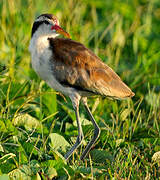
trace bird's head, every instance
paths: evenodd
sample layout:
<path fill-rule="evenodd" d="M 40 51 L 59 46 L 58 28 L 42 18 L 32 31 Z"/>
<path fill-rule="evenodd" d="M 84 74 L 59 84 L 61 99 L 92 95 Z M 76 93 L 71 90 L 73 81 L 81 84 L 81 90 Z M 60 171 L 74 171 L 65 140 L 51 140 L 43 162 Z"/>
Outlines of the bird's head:
<path fill-rule="evenodd" d="M 56 16 L 55 16 L 51 14 L 43 14 L 36 18 L 36 20 L 34 22 L 32 29 L 32 34 L 31 34 L 32 36 L 38 32 L 42 35 L 48 34 L 51 35 L 55 35 L 55 37 L 61 34 L 68 38 L 70 38 L 70 35 L 64 30 L 59 26 L 59 22 Z"/>

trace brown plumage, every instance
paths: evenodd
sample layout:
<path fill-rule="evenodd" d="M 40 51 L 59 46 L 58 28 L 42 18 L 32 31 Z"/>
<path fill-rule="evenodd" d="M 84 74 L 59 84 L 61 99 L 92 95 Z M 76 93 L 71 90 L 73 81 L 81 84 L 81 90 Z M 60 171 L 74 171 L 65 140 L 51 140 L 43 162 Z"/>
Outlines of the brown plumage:
<path fill-rule="evenodd" d="M 125 85 L 117 74 L 108 66 L 101 61 L 100 58 L 95 55 L 92 51 L 87 48 L 82 44 L 77 42 L 70 39 L 52 38 L 48 38 L 50 44 L 50 48 L 53 53 L 53 57 L 51 60 L 54 65 L 53 70 L 54 75 L 58 81 L 62 84 L 70 86 L 78 90 L 83 91 L 87 91 L 91 93 L 106 96 L 112 97 L 117 99 L 121 99 L 134 96 L 134 93 Z"/>

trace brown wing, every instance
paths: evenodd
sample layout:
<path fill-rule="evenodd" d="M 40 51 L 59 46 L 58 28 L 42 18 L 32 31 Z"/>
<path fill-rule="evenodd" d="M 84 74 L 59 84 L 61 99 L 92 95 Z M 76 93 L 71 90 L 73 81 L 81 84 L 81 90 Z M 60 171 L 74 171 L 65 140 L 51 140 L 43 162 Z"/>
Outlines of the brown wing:
<path fill-rule="evenodd" d="M 53 53 L 53 57 L 52 61 L 53 65 L 53 71 L 54 75 L 59 82 L 63 84 L 71 86 L 77 89 L 80 89 L 85 91 L 89 91 L 94 93 L 112 97 L 119 98 L 132 97 L 134 94 L 122 81 L 118 75 L 108 66 L 101 61 L 96 55 L 82 44 L 77 42 L 70 39 L 49 38 L 50 46 Z"/>

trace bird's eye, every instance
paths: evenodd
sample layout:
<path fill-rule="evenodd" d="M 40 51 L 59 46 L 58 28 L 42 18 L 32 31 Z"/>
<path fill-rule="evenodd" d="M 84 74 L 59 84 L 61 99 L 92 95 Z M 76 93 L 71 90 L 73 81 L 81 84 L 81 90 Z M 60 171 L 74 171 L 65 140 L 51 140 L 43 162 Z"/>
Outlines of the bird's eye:
<path fill-rule="evenodd" d="M 49 24 L 51 24 L 47 21 L 44 21 L 44 23 L 48 25 Z"/>

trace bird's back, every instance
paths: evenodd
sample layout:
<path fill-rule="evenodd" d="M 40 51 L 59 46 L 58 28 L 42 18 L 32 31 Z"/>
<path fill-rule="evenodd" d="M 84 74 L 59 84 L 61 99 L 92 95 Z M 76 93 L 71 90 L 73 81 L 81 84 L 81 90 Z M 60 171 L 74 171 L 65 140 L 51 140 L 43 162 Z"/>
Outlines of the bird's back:
<path fill-rule="evenodd" d="M 111 68 L 104 63 L 90 50 L 80 43 L 77 42 L 70 39 L 53 38 L 49 38 L 50 48 L 53 53 L 52 61 L 53 67 L 52 67 L 55 78 L 62 84 L 66 86 L 72 87 L 78 90 L 90 92 L 94 94 L 98 94 L 115 98 L 120 99 L 134 96 L 134 94 L 131 90 L 120 78 Z"/>

